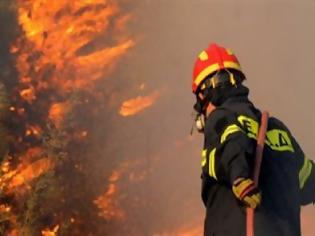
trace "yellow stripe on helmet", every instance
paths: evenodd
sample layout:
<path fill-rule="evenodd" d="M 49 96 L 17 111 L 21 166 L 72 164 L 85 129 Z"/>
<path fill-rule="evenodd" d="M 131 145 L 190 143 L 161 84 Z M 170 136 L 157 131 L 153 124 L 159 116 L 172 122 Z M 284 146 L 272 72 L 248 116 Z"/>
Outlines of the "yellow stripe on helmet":
<path fill-rule="evenodd" d="M 220 68 L 218 62 L 207 67 L 199 73 L 199 74 L 195 80 L 194 83 L 198 88 L 201 83 L 206 77 L 214 72 L 218 71 Z M 242 71 L 240 65 L 237 63 L 230 61 L 224 61 L 223 64 L 224 68 L 237 69 L 235 70 Z"/>
<path fill-rule="evenodd" d="M 225 61 L 224 63 L 223 61 L 224 68 L 236 69 L 237 70 L 242 71 L 240 65 L 238 63 L 230 61 Z"/>
<path fill-rule="evenodd" d="M 198 88 L 200 84 L 207 76 L 220 69 L 219 65 L 220 64 L 216 63 L 214 64 L 213 64 L 207 67 L 199 73 L 199 74 L 195 80 L 194 83 Z"/>

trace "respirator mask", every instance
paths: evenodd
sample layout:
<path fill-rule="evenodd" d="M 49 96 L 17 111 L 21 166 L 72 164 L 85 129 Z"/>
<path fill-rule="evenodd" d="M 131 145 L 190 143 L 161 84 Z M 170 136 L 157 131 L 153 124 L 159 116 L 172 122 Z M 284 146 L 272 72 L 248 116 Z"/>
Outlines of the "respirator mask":
<path fill-rule="evenodd" d="M 194 126 L 198 132 L 203 133 L 205 126 L 205 121 L 207 108 L 210 102 L 215 106 L 220 105 L 223 96 L 222 95 L 224 89 L 233 86 L 238 87 L 236 86 L 243 81 L 245 77 L 240 74 L 240 76 L 234 79 L 234 74 L 229 71 L 228 69 L 218 71 L 214 74 L 208 76 L 200 87 L 199 91 L 196 92 L 196 98 L 197 100 L 194 106 L 193 119 L 194 117 L 194 124 L 191 130 L 192 135 Z"/>
<path fill-rule="evenodd" d="M 202 93 L 203 99 L 198 96 L 199 93 L 197 93 L 196 98 L 197 101 L 196 102 L 193 108 L 194 108 L 194 110 L 192 114 L 193 118 L 193 123 L 194 123 L 191 130 L 191 136 L 193 132 L 193 129 L 196 128 L 199 133 L 203 133 L 204 132 L 205 124 L 205 120 L 207 107 L 209 103 L 211 100 L 212 95 L 210 90 L 209 89 L 205 89 Z"/>

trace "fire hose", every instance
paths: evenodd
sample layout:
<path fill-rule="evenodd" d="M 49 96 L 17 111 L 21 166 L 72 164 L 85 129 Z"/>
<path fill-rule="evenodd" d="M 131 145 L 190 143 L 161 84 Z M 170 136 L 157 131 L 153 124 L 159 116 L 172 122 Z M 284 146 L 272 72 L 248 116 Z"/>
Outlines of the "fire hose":
<path fill-rule="evenodd" d="M 268 112 L 264 111 L 262 114 L 261 119 L 261 124 L 258 133 L 256 150 L 255 157 L 255 163 L 253 177 L 254 182 L 256 187 L 258 187 L 260 171 L 263 154 L 264 145 L 267 128 L 268 124 L 268 120 L 269 116 Z M 246 210 L 246 235 L 249 236 L 254 236 L 254 209 L 248 207 Z"/>

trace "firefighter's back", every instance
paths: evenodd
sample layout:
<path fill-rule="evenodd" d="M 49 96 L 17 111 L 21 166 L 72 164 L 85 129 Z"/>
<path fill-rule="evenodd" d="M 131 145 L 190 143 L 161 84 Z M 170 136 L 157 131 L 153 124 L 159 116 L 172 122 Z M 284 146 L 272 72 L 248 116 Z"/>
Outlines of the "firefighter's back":
<path fill-rule="evenodd" d="M 267 225 L 274 231 L 278 233 L 277 235 L 300 235 L 300 203 L 299 180 L 299 166 L 298 164 L 302 157 L 298 157 L 299 153 L 295 151 L 295 142 L 286 126 L 276 118 L 270 117 L 268 124 L 268 129 L 267 133 L 259 183 L 259 187 L 262 192 L 262 202 L 260 208 L 257 209 L 256 214 L 256 222 L 257 226 L 261 225 L 258 230 L 265 225 Z"/>
<path fill-rule="evenodd" d="M 268 127 L 259 182 L 259 187 L 262 193 L 262 201 L 260 207 L 255 210 L 255 236 L 296 236 L 300 235 L 300 210 L 299 187 L 298 156 L 300 154 L 295 152 L 295 142 L 289 131 L 283 123 L 272 116 L 268 122 Z M 210 177 L 207 182 L 211 186 L 207 192 L 207 209 L 205 229 L 205 235 L 226 235 L 241 236 L 245 235 L 246 210 L 235 198 L 229 186 L 217 182 Z M 218 109 L 227 110 L 228 114 L 232 112 L 235 116 L 238 123 L 247 134 L 248 138 L 252 140 L 253 145 L 255 146 L 258 129 L 261 113 L 249 102 L 231 100 Z M 247 160 L 253 168 L 254 160 Z M 255 158 L 253 154 L 250 158 Z"/>

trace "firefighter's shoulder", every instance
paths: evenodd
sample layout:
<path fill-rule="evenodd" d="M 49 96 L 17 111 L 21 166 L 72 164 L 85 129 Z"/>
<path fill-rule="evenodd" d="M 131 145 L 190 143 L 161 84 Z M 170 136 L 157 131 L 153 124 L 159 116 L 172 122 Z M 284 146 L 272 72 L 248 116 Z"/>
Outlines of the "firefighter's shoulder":
<path fill-rule="evenodd" d="M 288 127 L 284 124 L 284 122 L 279 119 L 275 117 L 271 116 L 268 121 L 268 129 L 278 128 L 279 129 L 285 130 L 290 133 L 290 131 Z"/>
<path fill-rule="evenodd" d="M 228 125 L 233 123 L 236 119 L 237 118 L 236 113 L 230 110 L 224 108 L 218 107 L 212 112 L 211 113 L 206 120 L 205 127 L 205 133 L 211 133 L 215 132 L 216 135 L 219 135 Z"/>

